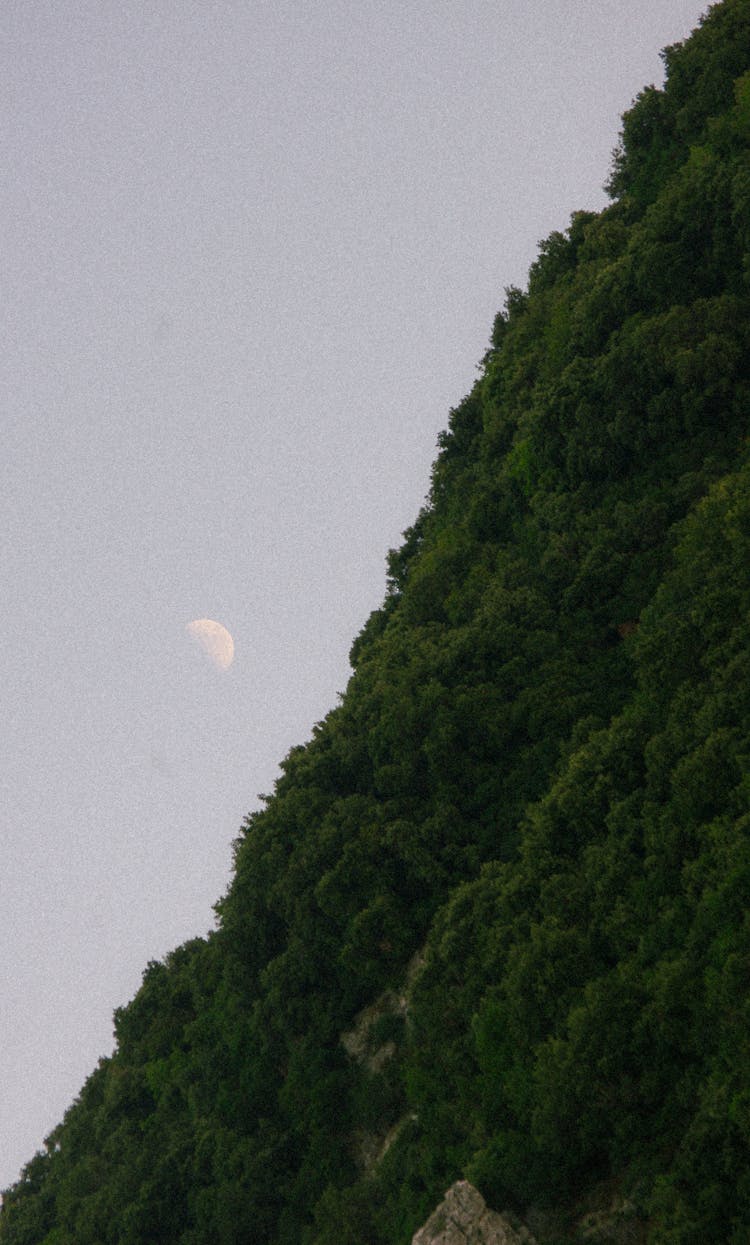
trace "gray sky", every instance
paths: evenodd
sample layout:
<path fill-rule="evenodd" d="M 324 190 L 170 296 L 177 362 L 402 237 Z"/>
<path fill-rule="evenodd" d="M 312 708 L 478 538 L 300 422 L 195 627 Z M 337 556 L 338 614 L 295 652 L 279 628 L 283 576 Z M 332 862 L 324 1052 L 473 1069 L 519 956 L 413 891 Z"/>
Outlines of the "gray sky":
<path fill-rule="evenodd" d="M 0 455 L 0 674 L 6 722 L 0 758 L 0 924 L 5 951 L 0 976 L 0 1188 L 14 1179 L 112 1044 L 111 1013 L 135 993 L 145 963 L 213 925 L 212 905 L 227 887 L 232 839 L 289 747 L 304 740 L 346 687 L 349 643 L 384 593 L 384 556 L 423 504 L 438 432 L 472 383 L 506 284 L 523 284 L 538 241 L 581 208 L 599 209 L 621 113 L 643 84 L 661 81 L 660 46 L 686 37 L 705 6 L 689 0 L 112 0 L 5 0 L 0 9 L 2 187 L 2 451 Z M 200 616 L 219 619 L 235 637 L 235 664 L 221 672 L 198 653 L 183 628 Z"/>

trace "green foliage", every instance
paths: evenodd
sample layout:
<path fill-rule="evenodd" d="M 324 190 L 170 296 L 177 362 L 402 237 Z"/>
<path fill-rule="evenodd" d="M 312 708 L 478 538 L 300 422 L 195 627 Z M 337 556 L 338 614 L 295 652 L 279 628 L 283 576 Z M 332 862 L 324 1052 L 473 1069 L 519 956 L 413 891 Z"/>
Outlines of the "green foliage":
<path fill-rule="evenodd" d="M 626 1192 L 650 1243 L 744 1242 L 750 1215 L 750 919 L 750 472 L 747 412 L 750 402 L 750 0 L 723 0 L 686 44 L 666 50 L 667 85 L 645 90 L 626 116 L 611 185 L 615 200 L 602 214 L 579 213 L 542 243 L 525 291 L 508 288 L 479 379 L 440 437 L 428 501 L 388 561 L 388 594 L 352 646 L 353 674 L 342 702 L 284 762 L 274 794 L 243 825 L 217 931 L 148 966 L 138 995 L 115 1015 L 117 1044 L 3 1202 L 0 1245 L 235 1245 L 405 1245 L 453 1179 L 466 1174 L 497 1207 L 555 1209 L 557 1239 L 576 1239 L 575 1216 L 607 1181 Z"/>

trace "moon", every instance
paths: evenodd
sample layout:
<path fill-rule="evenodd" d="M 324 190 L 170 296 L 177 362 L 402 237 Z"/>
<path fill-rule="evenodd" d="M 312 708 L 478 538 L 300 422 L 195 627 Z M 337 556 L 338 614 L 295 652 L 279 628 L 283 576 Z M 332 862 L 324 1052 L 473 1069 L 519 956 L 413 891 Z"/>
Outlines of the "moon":
<path fill-rule="evenodd" d="M 232 663 L 234 655 L 234 644 L 232 636 L 226 628 L 218 622 L 207 618 L 202 618 L 190 622 L 186 626 L 186 630 L 200 646 L 208 657 L 216 667 L 222 670 L 228 669 Z"/>

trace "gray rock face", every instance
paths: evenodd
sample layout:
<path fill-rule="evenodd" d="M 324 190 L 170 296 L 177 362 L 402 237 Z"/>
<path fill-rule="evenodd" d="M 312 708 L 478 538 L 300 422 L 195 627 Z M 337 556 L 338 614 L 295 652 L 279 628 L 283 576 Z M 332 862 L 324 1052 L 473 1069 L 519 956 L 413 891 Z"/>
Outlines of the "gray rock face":
<path fill-rule="evenodd" d="M 514 1229 L 506 1217 L 489 1209 L 478 1190 L 467 1181 L 457 1181 L 447 1192 L 443 1201 L 423 1226 L 413 1236 L 411 1245 L 537 1245 L 526 1228 Z"/>

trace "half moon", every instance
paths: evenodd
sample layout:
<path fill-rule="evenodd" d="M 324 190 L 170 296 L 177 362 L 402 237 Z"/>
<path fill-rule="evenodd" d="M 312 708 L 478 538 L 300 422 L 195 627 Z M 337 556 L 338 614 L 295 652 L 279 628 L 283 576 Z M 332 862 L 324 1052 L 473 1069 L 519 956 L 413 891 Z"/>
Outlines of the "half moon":
<path fill-rule="evenodd" d="M 195 620 L 187 624 L 186 630 L 200 646 L 209 658 L 219 669 L 226 670 L 232 663 L 234 655 L 234 644 L 232 636 L 222 624 L 210 619 L 203 618 Z"/>

